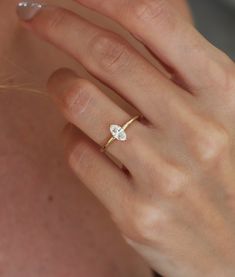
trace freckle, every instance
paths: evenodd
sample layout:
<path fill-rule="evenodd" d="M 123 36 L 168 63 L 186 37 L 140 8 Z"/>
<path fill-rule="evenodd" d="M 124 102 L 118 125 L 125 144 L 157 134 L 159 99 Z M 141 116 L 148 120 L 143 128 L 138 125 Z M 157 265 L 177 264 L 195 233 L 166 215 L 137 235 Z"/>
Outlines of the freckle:
<path fill-rule="evenodd" d="M 48 201 L 51 202 L 53 202 L 54 199 L 52 195 L 49 195 L 48 197 Z"/>

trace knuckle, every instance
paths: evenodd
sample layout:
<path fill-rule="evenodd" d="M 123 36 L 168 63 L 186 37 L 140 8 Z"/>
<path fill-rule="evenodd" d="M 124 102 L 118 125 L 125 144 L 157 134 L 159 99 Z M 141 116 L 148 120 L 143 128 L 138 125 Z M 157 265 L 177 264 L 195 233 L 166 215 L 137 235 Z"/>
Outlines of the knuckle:
<path fill-rule="evenodd" d="M 180 198 L 184 196 L 186 190 L 185 189 L 189 177 L 186 171 L 182 169 L 175 165 L 171 164 L 162 159 L 158 161 L 156 159 L 152 159 L 152 162 L 149 162 L 146 169 L 148 178 L 149 186 L 158 191 L 157 193 L 160 193 L 166 197 L 171 198 Z"/>
<path fill-rule="evenodd" d="M 223 158 L 229 153 L 230 147 L 230 137 L 228 133 L 223 127 L 214 124 L 210 126 L 207 126 L 197 137 L 194 144 L 194 148 L 196 152 L 197 158 L 200 163 L 211 165 L 209 164 L 216 164 L 219 162 L 224 160 Z"/>
<path fill-rule="evenodd" d="M 234 88 L 234 72 L 230 69 L 234 68 L 234 63 L 232 66 L 228 64 L 222 64 L 221 62 L 213 61 L 212 62 L 211 60 L 207 62 L 207 67 L 209 67 L 208 72 L 210 72 L 211 78 L 208 88 L 214 88 L 219 91 L 225 93 L 225 97 L 226 99 L 228 95 L 229 97 L 229 92 L 233 90 Z M 220 54 L 222 55 L 220 56 L 224 55 L 226 54 Z"/>
<path fill-rule="evenodd" d="M 171 166 L 171 168 L 166 172 L 165 183 L 161 186 L 163 191 L 164 192 L 162 192 L 165 197 L 170 198 L 179 199 L 184 197 L 187 190 L 187 184 L 189 183 L 188 178 L 189 178 L 188 174 L 181 169 Z"/>
<path fill-rule="evenodd" d="M 223 69 L 223 74 L 220 74 L 219 78 L 219 83 L 217 86 L 218 89 L 219 87 L 219 92 L 221 96 L 222 98 L 223 96 L 223 103 L 227 108 L 226 112 L 227 111 L 234 111 L 235 101 L 235 93 L 234 95 L 235 87 L 235 69 L 234 64 L 226 64 Z"/>
<path fill-rule="evenodd" d="M 140 21 L 148 22 L 153 20 L 157 20 L 158 24 L 164 20 L 165 20 L 168 14 L 168 9 L 166 5 L 166 1 L 164 0 L 139 0 L 134 3 L 134 4 L 132 8 L 132 13 L 137 20 Z"/>
<path fill-rule="evenodd" d="M 104 33 L 96 35 L 90 42 L 91 52 L 94 56 L 98 64 L 102 69 L 102 70 L 106 71 L 110 73 L 120 70 L 126 66 L 129 60 L 130 56 L 130 50 L 129 50 L 127 45 L 124 40 L 123 40 L 117 35 L 113 34 L 106 32 L 108 33 Z"/>
<path fill-rule="evenodd" d="M 235 69 L 233 61 L 224 54 L 226 56 L 225 59 L 227 58 L 227 62 L 225 66 L 224 67 L 224 73 L 222 76 L 222 83 L 221 81 L 222 87 L 222 91 L 229 95 L 227 96 L 233 95 L 234 97 L 235 81 Z"/>
<path fill-rule="evenodd" d="M 91 101 L 92 100 L 90 90 L 91 85 L 90 85 L 89 81 L 88 81 L 84 79 L 77 79 L 72 85 L 63 95 L 61 100 L 62 100 L 63 109 L 68 116 L 75 116 L 73 115 L 84 113 Z"/>
<path fill-rule="evenodd" d="M 81 142 L 77 141 L 67 146 L 67 152 L 68 162 L 72 169 L 73 168 L 78 174 L 82 174 L 81 173 L 85 176 L 86 176 L 86 174 L 90 172 L 92 164 L 88 154 L 88 150 L 85 144 Z"/>
<path fill-rule="evenodd" d="M 192 89 L 200 91 L 212 90 L 212 89 L 221 93 L 224 93 L 225 100 L 229 98 L 229 92 L 233 90 L 234 92 L 234 64 L 232 60 L 224 53 L 220 50 L 215 49 L 216 53 L 217 59 L 212 59 L 208 55 L 207 50 L 206 52 L 202 42 L 196 44 L 193 51 L 195 52 L 198 57 L 198 61 L 201 63 L 201 67 L 203 67 L 208 74 L 204 76 L 202 76 L 203 80 L 200 84 L 196 84 L 198 85 L 192 87 Z"/>
<path fill-rule="evenodd" d="M 48 36 L 50 36 L 54 34 L 56 31 L 57 33 L 59 28 L 60 30 L 60 26 L 63 26 L 65 22 L 66 18 L 66 14 L 64 10 L 60 8 L 56 8 L 53 13 L 51 13 L 50 17 L 45 21 L 45 25 L 47 26 L 43 26 L 46 28 L 44 28 Z"/>
<path fill-rule="evenodd" d="M 123 225 L 122 231 L 126 237 L 136 242 L 142 243 L 146 243 L 156 239 L 156 232 L 160 232 L 161 228 L 163 228 L 163 215 L 153 206 L 147 203 L 138 202 L 134 205 L 132 205 L 132 208 L 129 208 L 129 211 L 127 211 Z"/>

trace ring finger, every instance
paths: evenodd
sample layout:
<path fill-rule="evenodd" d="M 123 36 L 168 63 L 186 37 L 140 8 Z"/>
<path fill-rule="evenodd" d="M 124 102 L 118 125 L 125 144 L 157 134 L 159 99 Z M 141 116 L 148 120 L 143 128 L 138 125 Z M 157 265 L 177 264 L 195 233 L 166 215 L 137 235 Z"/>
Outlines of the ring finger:
<path fill-rule="evenodd" d="M 77 77 L 77 75 L 70 70 L 66 69 L 61 69 L 53 74 L 48 83 L 48 89 L 53 98 L 58 104 L 63 113 L 68 120 L 79 128 L 96 143 L 101 146 L 103 146 L 111 136 L 108 131 L 111 123 L 121 125 L 125 124 L 130 119 L 130 115 L 123 110 L 110 99 L 101 92 L 97 87 L 87 80 Z M 143 134 L 147 136 L 149 128 L 137 121 L 136 121 L 128 128 L 127 133 L 128 139 L 124 142 L 115 141 L 109 146 L 107 150 L 131 171 L 133 166 L 133 153 L 137 154 L 139 152 L 141 141 L 137 138 Z"/>

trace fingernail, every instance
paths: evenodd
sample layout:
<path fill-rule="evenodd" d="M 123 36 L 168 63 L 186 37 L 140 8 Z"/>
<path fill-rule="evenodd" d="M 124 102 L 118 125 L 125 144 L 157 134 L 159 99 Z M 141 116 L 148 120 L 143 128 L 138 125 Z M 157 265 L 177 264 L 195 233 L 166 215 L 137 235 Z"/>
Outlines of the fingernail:
<path fill-rule="evenodd" d="M 17 14 L 21 20 L 28 21 L 30 21 L 36 15 L 37 15 L 43 6 L 43 4 L 35 2 L 29 1 L 22 1 L 17 4 Z"/>

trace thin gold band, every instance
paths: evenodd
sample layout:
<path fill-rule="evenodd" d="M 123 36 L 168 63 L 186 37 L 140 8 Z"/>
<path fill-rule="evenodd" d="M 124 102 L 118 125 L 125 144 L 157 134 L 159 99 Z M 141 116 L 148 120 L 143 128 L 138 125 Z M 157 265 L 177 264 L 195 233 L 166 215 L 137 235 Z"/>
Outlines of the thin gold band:
<path fill-rule="evenodd" d="M 141 117 L 142 116 L 138 115 L 132 118 L 126 123 L 122 126 L 122 128 L 124 131 L 135 121 Z M 101 149 L 102 152 L 105 152 L 108 146 L 115 140 L 117 139 L 112 136 L 107 142 Z"/>

